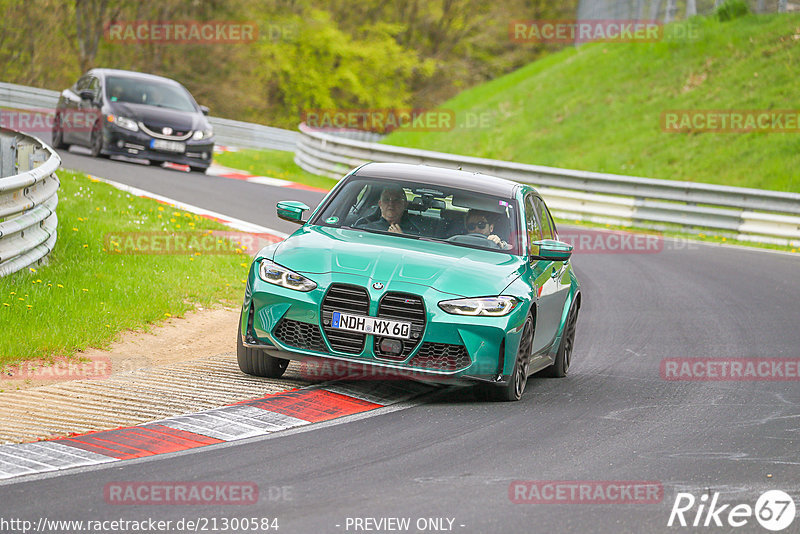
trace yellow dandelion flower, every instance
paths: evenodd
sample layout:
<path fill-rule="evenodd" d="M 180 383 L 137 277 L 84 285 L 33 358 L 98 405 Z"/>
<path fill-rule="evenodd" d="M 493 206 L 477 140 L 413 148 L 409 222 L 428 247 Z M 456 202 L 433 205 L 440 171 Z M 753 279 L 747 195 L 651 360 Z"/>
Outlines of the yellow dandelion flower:
<path fill-rule="evenodd" d="M 25 299 L 21 297 L 19 297 L 18 300 L 20 301 L 24 301 Z"/>
<path fill-rule="evenodd" d="M 164 211 L 164 208 L 160 206 L 156 209 L 158 209 L 158 211 Z"/>
<path fill-rule="evenodd" d="M 74 227 L 71 229 L 76 232 L 79 231 L 78 228 Z"/>
<path fill-rule="evenodd" d="M 182 227 L 180 226 L 182 225 L 178 224 L 176 225 L 176 229 L 178 229 Z"/>
<path fill-rule="evenodd" d="M 8 303 L 3 303 L 4 306 L 8 307 L 12 306 Z"/>
<path fill-rule="evenodd" d="M 31 267 L 29 268 L 30 272 L 34 272 L 34 273 L 38 271 L 34 268 Z"/>
<path fill-rule="evenodd" d="M 246 263 L 241 263 L 240 266 L 243 267 L 247 267 L 250 266 Z"/>
<path fill-rule="evenodd" d="M 106 324 L 105 326 L 106 328 L 110 328 L 110 324 Z"/>
<path fill-rule="evenodd" d="M 30 309 L 32 308 L 32 305 L 26 305 L 27 308 Z"/>
<path fill-rule="evenodd" d="M 83 293 L 84 292 L 88 292 L 88 288 L 82 288 Z"/>
<path fill-rule="evenodd" d="M 61 284 L 57 284 L 57 287 L 59 288 L 63 288 L 65 287 Z"/>
<path fill-rule="evenodd" d="M 167 317 L 172 317 L 171 314 L 167 313 L 165 313 L 164 316 Z"/>
<path fill-rule="evenodd" d="M 174 223 L 175 222 L 177 221 L 173 218 L 170 218 L 170 222 Z"/>
<path fill-rule="evenodd" d="M 83 248 L 88 248 L 88 244 L 83 244 Z"/>

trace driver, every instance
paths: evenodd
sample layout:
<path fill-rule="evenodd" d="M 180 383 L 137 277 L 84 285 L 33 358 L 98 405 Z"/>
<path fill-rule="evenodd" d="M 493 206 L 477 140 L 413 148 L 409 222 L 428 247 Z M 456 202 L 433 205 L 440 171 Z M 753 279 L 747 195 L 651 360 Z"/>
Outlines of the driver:
<path fill-rule="evenodd" d="M 366 229 L 384 231 L 400 234 L 419 234 L 419 230 L 409 219 L 406 209 L 408 204 L 405 192 L 403 188 L 399 186 L 388 186 L 382 190 L 378 204 L 381 214 L 381 218 L 375 221 L 362 226 Z"/>
<path fill-rule="evenodd" d="M 494 228 L 494 223 L 496 219 L 496 214 L 482 210 L 472 209 L 466 214 L 465 224 L 468 234 L 476 234 L 484 236 L 491 242 L 501 249 L 506 250 L 513 247 L 504 241 L 498 236 L 493 234 Z"/>

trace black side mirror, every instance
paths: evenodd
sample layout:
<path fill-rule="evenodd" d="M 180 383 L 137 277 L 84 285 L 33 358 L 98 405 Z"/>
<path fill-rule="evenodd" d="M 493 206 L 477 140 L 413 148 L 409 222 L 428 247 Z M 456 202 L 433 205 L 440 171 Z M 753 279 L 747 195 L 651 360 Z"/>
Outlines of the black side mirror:
<path fill-rule="evenodd" d="M 208 116 L 210 112 L 209 108 L 206 106 L 203 105 L 199 106 L 201 111 L 203 115 Z"/>
<path fill-rule="evenodd" d="M 95 93 L 91 90 L 87 89 L 83 89 L 85 90 L 80 91 L 79 95 L 82 100 L 84 100 L 93 101 L 95 97 Z"/>

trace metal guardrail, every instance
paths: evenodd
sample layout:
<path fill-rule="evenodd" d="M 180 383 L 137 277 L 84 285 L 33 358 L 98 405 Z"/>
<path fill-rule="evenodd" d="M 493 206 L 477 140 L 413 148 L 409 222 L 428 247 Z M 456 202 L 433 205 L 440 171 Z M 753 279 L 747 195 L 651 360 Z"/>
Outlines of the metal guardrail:
<path fill-rule="evenodd" d="M 256 124 L 214 117 L 209 117 L 209 121 L 214 129 L 216 144 L 248 148 L 293 151 L 299 136 L 299 132 Z M 7 83 L 0 83 L 0 107 L 4 107 L 20 109 L 33 109 L 54 110 L 60 95 L 57 91 L 42 89 Z"/>
<path fill-rule="evenodd" d="M 61 183 L 55 173 L 62 161 L 54 150 L 36 138 L 10 130 L 0 128 L 0 277 L 10 274 L 40 261 L 48 255 L 56 244 L 58 219 L 55 211 L 58 203 L 57 191 Z"/>
<path fill-rule="evenodd" d="M 368 161 L 413 163 L 460 169 L 501 177 L 536 186 L 556 216 L 566 219 L 694 233 L 703 233 L 709 230 L 741 240 L 770 243 L 785 246 L 800 246 L 800 194 L 698 183 L 644 178 L 556 168 L 451 154 L 352 140 L 319 132 L 300 124 L 301 136 L 295 152 L 295 162 L 306 171 L 339 179 L 351 169 Z"/>

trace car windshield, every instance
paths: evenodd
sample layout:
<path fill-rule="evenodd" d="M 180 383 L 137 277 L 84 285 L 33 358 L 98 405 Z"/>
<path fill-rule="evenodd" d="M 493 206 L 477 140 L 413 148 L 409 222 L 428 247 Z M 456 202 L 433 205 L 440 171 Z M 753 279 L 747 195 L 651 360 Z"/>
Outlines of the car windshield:
<path fill-rule="evenodd" d="M 192 112 L 196 109 L 187 91 L 180 86 L 129 77 L 111 76 L 106 79 L 106 94 L 109 101 L 156 106 L 181 111 Z"/>
<path fill-rule="evenodd" d="M 519 255 L 521 250 L 517 219 L 517 202 L 512 198 L 495 196 L 457 188 L 410 182 L 393 182 L 388 180 L 352 178 L 337 189 L 333 196 L 311 222 L 317 225 L 396 235 L 418 239 L 433 240 L 455 246 L 463 246 L 511 254 Z"/>

